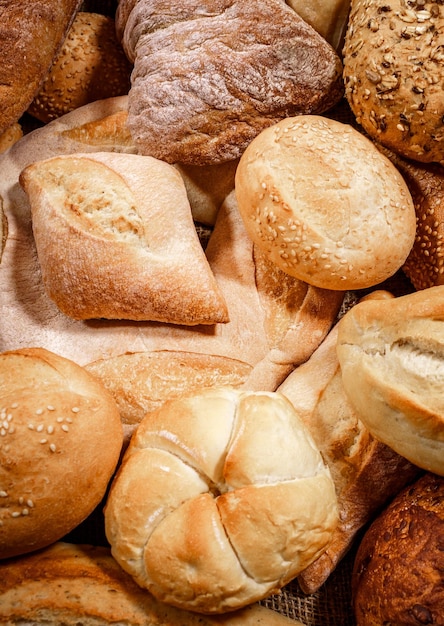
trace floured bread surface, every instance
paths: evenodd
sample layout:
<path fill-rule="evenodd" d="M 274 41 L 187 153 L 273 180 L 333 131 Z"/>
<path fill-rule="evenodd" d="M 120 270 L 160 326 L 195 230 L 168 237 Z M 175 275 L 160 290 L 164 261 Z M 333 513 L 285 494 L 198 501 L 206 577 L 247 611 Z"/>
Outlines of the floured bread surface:
<path fill-rule="evenodd" d="M 160 321 L 181 324 L 209 324 L 228 321 L 226 305 L 210 269 L 196 233 L 183 180 L 173 167 L 150 157 L 103 153 L 81 154 L 57 157 L 30 165 L 21 174 L 20 181 L 30 200 L 33 232 L 45 287 L 50 297 L 65 314 L 75 319 L 97 318 Z"/>
<path fill-rule="evenodd" d="M 158 599 L 178 607 L 204 613 L 223 613 L 252 603 L 278 590 L 324 550 L 338 521 L 337 502 L 332 478 L 310 434 L 298 417 L 289 401 L 280 394 L 268 392 L 244 392 L 227 387 L 215 387 L 172 400 L 144 418 L 132 438 L 119 472 L 111 486 L 105 509 L 105 530 L 114 556 L 121 566 Z"/>
<path fill-rule="evenodd" d="M 311 284 L 328 289 L 360 289 L 374 286 L 392 276 L 403 264 L 413 245 L 416 227 L 416 217 L 412 198 L 405 182 L 393 164 L 365 137 L 350 125 L 316 115 L 302 115 L 286 119 L 266 129 L 250 143 L 241 158 L 236 172 L 235 185 L 237 201 L 248 232 L 256 244 L 285 272 Z"/>
<path fill-rule="evenodd" d="M 442 393 L 444 381 L 444 286 L 436 286 L 391 300 L 362 302 L 349 311 L 339 323 L 338 340 L 338 351 L 344 387 L 347 395 L 359 416 L 373 435 L 421 468 L 444 476 L 444 398 Z"/>
<path fill-rule="evenodd" d="M 145 1 L 125 0 L 119 3 L 116 19 L 117 32 L 127 55 L 134 63 L 129 94 L 129 127 L 140 152 L 173 162 L 201 164 L 218 163 L 238 158 L 253 137 L 270 124 L 289 115 L 304 113 L 321 113 L 336 104 L 343 95 L 342 66 L 339 56 L 323 37 L 281 0 L 257 0 L 253 3 L 242 0 L 185 0 L 171 10 L 171 3 L 165 0 Z"/>

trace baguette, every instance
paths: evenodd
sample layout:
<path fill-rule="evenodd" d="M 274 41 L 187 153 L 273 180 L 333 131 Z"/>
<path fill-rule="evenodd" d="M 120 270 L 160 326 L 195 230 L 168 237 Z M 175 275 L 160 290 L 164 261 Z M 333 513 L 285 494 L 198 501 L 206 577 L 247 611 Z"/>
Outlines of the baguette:
<path fill-rule="evenodd" d="M 278 388 L 291 402 L 311 433 L 329 467 L 335 484 L 340 514 L 338 527 L 324 553 L 298 576 L 299 585 L 305 593 L 316 593 L 352 546 L 359 532 L 382 506 L 417 476 L 419 470 L 388 447 L 372 437 L 349 401 L 343 387 L 339 363 L 336 351 L 338 331 L 336 324 L 323 342 L 307 361 L 295 369 Z M 385 292 L 378 291 L 371 294 L 372 298 L 392 297 Z"/>
<path fill-rule="evenodd" d="M 0 622 L 5 626 L 60 624 L 67 626 L 113 626 L 120 623 L 129 626 L 237 626 L 303 626 L 300 622 L 283 616 L 258 604 L 254 604 L 231 614 L 217 617 L 198 615 L 160 603 L 150 594 L 139 587 L 127 573 L 123 571 L 111 555 L 108 547 L 81 545 L 59 542 L 46 549 L 27 556 L 0 562 Z"/>
<path fill-rule="evenodd" d="M 72 23 L 82 3 L 81 0 L 36 0 L 32 2 L 25 0 L 16 0 L 12 2 L 3 2 L 0 6 L 0 55 L 2 62 L 0 66 L 0 134 L 16 123 L 27 109 L 38 91 L 65 39 Z"/>

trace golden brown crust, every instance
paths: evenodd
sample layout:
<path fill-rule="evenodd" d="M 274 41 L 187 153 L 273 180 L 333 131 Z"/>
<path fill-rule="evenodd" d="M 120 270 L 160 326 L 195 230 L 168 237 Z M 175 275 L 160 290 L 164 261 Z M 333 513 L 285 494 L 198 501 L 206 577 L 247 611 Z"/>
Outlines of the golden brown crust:
<path fill-rule="evenodd" d="M 142 321 L 156 321 L 187 325 L 225 323 L 229 319 L 225 301 L 208 264 L 196 233 L 184 183 L 178 171 L 170 165 L 151 157 L 103 152 L 90 154 L 65 155 L 33 163 L 22 172 L 19 179 L 29 198 L 31 208 L 33 231 L 45 289 L 61 311 L 74 319 L 120 319 Z"/>
<path fill-rule="evenodd" d="M 304 115 L 286 119 L 266 129 L 250 143 L 240 159 L 235 178 L 236 199 L 247 230 L 255 243 L 282 271 L 319 287 L 339 290 L 367 288 L 378 284 L 392 275 L 402 266 L 413 244 L 416 225 L 414 206 L 407 185 L 393 164 L 365 137 L 350 125 L 317 115 Z"/>
<path fill-rule="evenodd" d="M 295 369 L 278 389 L 290 400 L 312 435 L 330 469 L 337 493 L 339 510 L 339 523 L 326 550 L 298 576 L 298 582 L 305 593 L 316 593 L 354 543 L 357 534 L 379 509 L 404 486 L 416 476 L 419 470 L 388 447 L 374 439 L 361 421 L 348 400 L 343 387 L 336 349 L 338 328 L 337 324 L 307 362 Z"/>
<path fill-rule="evenodd" d="M 27 112 L 42 122 L 46 123 L 87 103 L 102 99 L 127 94 L 130 86 L 130 75 L 132 67 L 116 37 L 114 19 L 108 16 L 90 12 L 80 11 L 75 18 L 60 50 Z"/>
<path fill-rule="evenodd" d="M 444 554 L 442 546 L 444 531 L 444 479 L 433 474 L 426 474 L 411 486 L 403 490 L 372 524 L 363 537 L 355 559 L 352 581 L 353 603 L 357 626 L 379 626 L 383 624 L 444 624 L 444 595 L 442 583 L 442 574 L 444 567 Z"/>
<path fill-rule="evenodd" d="M 387 147 L 405 157 L 423 162 L 444 161 L 443 123 L 444 103 L 442 96 L 442 84 L 444 78 L 442 52 L 444 41 L 444 10 L 439 2 L 413 2 L 377 0 L 352 0 L 343 56 L 344 68 L 345 95 L 358 121 L 369 135 Z"/>
<path fill-rule="evenodd" d="M 114 556 L 122 567 L 157 598 L 178 607 L 204 613 L 217 614 L 245 606 L 278 590 L 323 551 L 337 523 L 336 496 L 330 474 L 308 432 L 288 401 L 281 395 L 268 392 L 246 392 L 227 387 L 214 387 L 168 401 L 157 411 L 146 416 L 135 432 L 110 490 L 105 509 L 105 531 Z"/>
<path fill-rule="evenodd" d="M 81 0 L 40 0 L 32 2 L 25 0 L 18 0 L 14 2 L 1 3 L 0 12 L 0 49 L 2 62 L 0 66 L 0 133 L 19 120 L 31 103 L 49 69 L 65 38 L 72 22 L 81 4 Z"/>
<path fill-rule="evenodd" d="M 60 542 L 44 550 L 16 559 L 11 559 L 0 562 L 0 621 L 5 626 L 29 623 L 36 624 L 63 624 L 67 626 L 103 626 L 121 624 L 128 626 L 242 626 L 302 626 L 299 622 L 288 619 L 277 613 L 257 604 L 224 616 L 214 617 L 183 611 L 159 602 L 151 595 L 137 585 L 129 575 L 124 572 L 112 557 L 108 548 L 88 545 L 76 545 Z"/>
<path fill-rule="evenodd" d="M 261 0 L 251 3 L 240 0 L 188 0 L 172 11 L 170 3 L 165 0 L 150 2 L 129 0 L 119 3 L 116 19 L 117 31 L 127 55 L 134 63 L 129 96 L 129 127 L 141 153 L 174 162 L 193 164 L 210 164 L 238 158 L 248 144 L 262 129 L 287 116 L 303 113 L 321 113 L 336 104 L 342 96 L 342 64 L 334 49 L 312 28 L 281 0 Z"/>
<path fill-rule="evenodd" d="M 32 551 L 48 545 L 62 537 L 83 521 L 101 501 L 117 464 L 122 447 L 123 435 L 118 408 L 111 396 L 99 382 L 78 365 L 53 353 L 37 348 L 29 348 L 0 354 L 0 395 L 1 399 L 0 461 L 0 559 Z"/>
<path fill-rule="evenodd" d="M 442 390 L 444 375 L 444 346 L 443 335 L 444 313 L 444 286 L 437 286 L 388 300 L 360 302 L 347 313 L 339 323 L 337 349 L 345 392 L 359 417 L 374 436 L 413 463 L 424 469 L 444 475 L 444 431 L 443 427 L 444 409 Z"/>

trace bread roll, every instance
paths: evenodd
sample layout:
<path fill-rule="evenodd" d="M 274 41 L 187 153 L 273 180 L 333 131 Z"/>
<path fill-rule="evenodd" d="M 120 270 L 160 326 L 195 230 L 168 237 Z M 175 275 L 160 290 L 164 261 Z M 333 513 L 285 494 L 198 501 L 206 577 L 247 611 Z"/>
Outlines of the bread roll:
<path fill-rule="evenodd" d="M 3 2 L 0 7 L 0 57 L 2 61 L 0 65 L 0 134 L 16 123 L 29 106 L 37 92 L 64 40 L 75 16 L 82 3 L 81 0 L 22 0 L 16 0 L 12 2 Z"/>
<path fill-rule="evenodd" d="M 345 95 L 358 122 L 371 137 L 404 157 L 423 162 L 442 162 L 444 158 L 443 126 L 444 102 L 442 95 L 442 86 L 444 78 L 443 50 L 444 42 L 444 11 L 439 2 L 408 2 L 397 0 L 388 3 L 384 0 L 352 0 L 350 14 L 343 52 Z"/>
<path fill-rule="evenodd" d="M 23 135 L 23 130 L 21 124 L 17 122 L 11 125 L 7 130 L 0 134 L 0 153 L 4 152 L 17 142 Z"/>
<path fill-rule="evenodd" d="M 397 496 L 372 524 L 365 534 L 357 551 L 352 578 L 353 603 L 357 626 L 379 626 L 383 624 L 427 624 L 442 625 L 444 621 L 444 594 L 443 585 L 444 555 L 442 542 L 444 534 L 444 479 L 431 473 L 427 473 Z"/>
<path fill-rule="evenodd" d="M 442 392 L 444 381 L 444 286 L 437 286 L 390 300 L 360 302 L 347 313 L 339 323 L 337 347 L 345 392 L 360 418 L 374 436 L 413 463 L 426 470 L 444 475 L 444 401 Z"/>
<path fill-rule="evenodd" d="M 341 373 L 336 352 L 338 329 L 337 323 L 308 360 L 293 371 L 278 388 L 292 403 L 298 415 L 304 422 L 329 467 L 335 485 L 339 510 L 339 522 L 325 551 L 298 576 L 298 583 L 305 594 L 313 594 L 319 590 L 354 544 L 360 531 L 398 491 L 419 475 L 419 469 L 372 436 L 355 411 L 347 398 L 341 379 Z M 368 297 L 377 298 L 390 296 L 385 292 L 374 292 Z"/>
<path fill-rule="evenodd" d="M 245 606 L 278 590 L 324 550 L 337 523 L 337 502 L 332 479 L 313 440 L 288 401 L 281 395 L 268 392 L 243 392 L 225 387 L 219 387 L 184 396 L 168 402 L 141 422 L 132 439 L 110 490 L 105 509 L 105 531 L 114 557 L 137 582 L 160 600 L 178 607 L 204 613 L 222 613 Z"/>
<path fill-rule="evenodd" d="M 240 0 L 184 0 L 172 12 L 170 2 L 163 0 L 124 0 L 119 3 L 116 15 L 117 34 L 130 60 L 134 63 L 129 94 L 129 128 L 140 152 L 168 161 L 189 164 L 214 164 L 238 158 L 251 140 L 264 128 L 288 115 L 324 112 L 339 101 L 343 93 L 341 60 L 332 47 L 312 28 L 281 0 L 261 0 L 251 3 Z"/>
<path fill-rule="evenodd" d="M 59 542 L 44 550 L 0 563 L 0 620 L 3 626 L 15 626 L 26 624 L 62 624 L 66 626 L 104 626 L 120 624 L 127 626 L 227 626 L 303 626 L 300 622 L 285 617 L 258 604 L 253 605 L 227 615 L 217 617 L 205 616 L 183 611 L 159 602 L 151 595 L 137 585 L 129 575 L 124 572 L 112 557 L 108 548 L 88 545 L 77 545 Z"/>
<path fill-rule="evenodd" d="M 315 116 L 301 116 L 286 119 L 265 130 L 251 142 L 240 159 L 235 178 L 236 198 L 247 230 L 255 243 L 282 271 L 318 287 L 341 290 L 366 288 L 375 286 L 391 276 L 402 266 L 413 244 L 416 226 L 414 205 L 406 183 L 391 162 L 366 138 L 351 126 L 325 117 Z"/>
<path fill-rule="evenodd" d="M 312 0 L 310 3 L 303 0 L 286 0 L 287 4 L 293 8 L 298 14 L 331 44 L 335 49 L 340 50 L 343 43 L 343 38 L 346 28 L 350 2 L 349 0 Z"/>
<path fill-rule="evenodd" d="M 66 359 L 43 349 L 32 348 L 0 353 L 0 394 L 2 398 L 0 436 L 0 555 L 2 559 L 36 550 L 57 541 L 83 521 L 102 500 L 119 458 L 123 439 L 121 423 L 117 405 L 105 388 L 81 367 Z"/>
<path fill-rule="evenodd" d="M 164 322 L 189 325 L 223 323 L 229 321 L 226 304 L 208 264 L 195 230 L 183 180 L 178 172 L 170 165 L 150 157 L 99 152 L 94 154 L 65 155 L 31 164 L 21 174 L 19 179 L 29 198 L 32 216 L 32 226 L 45 289 L 63 313 L 75 319 L 89 319 L 98 318 Z"/>
<path fill-rule="evenodd" d="M 45 123 L 90 102 L 114 96 L 127 95 L 130 85 L 130 75 L 132 67 L 116 37 L 114 18 L 97 13 L 80 11 L 75 17 L 62 46 L 40 88 L 27 111 L 36 118 Z"/>

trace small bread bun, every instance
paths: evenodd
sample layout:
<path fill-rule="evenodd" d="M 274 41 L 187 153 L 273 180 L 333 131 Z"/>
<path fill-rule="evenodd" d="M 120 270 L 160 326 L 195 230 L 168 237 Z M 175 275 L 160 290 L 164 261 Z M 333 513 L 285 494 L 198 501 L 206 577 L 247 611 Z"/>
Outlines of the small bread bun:
<path fill-rule="evenodd" d="M 412 462 L 423 469 L 444 476 L 444 286 L 438 286 L 392 299 L 360 302 L 346 313 L 339 323 L 337 349 L 345 392 L 364 424 L 375 437 Z"/>
<path fill-rule="evenodd" d="M 444 478 L 429 473 L 424 475 L 412 485 L 403 490 L 369 527 L 360 544 L 356 555 L 352 577 L 353 603 L 357 626 L 368 626 L 420 624 L 439 625 L 444 624 L 444 597 L 443 582 L 444 560 L 443 542 L 444 530 Z"/>
<path fill-rule="evenodd" d="M 80 11 L 76 16 L 61 49 L 35 98 L 28 109 L 28 113 L 45 123 L 88 103 L 98 100 L 127 94 L 130 86 L 130 76 L 132 67 L 116 37 L 114 18 L 100 14 Z"/>
<path fill-rule="evenodd" d="M 375 286 L 391 276 L 402 266 L 414 242 L 416 223 L 414 205 L 406 183 L 391 161 L 380 153 L 370 140 L 349 125 L 322 116 L 301 116 L 286 119 L 265 130 L 250 143 L 240 160 L 235 177 L 236 198 L 247 229 L 254 242 L 285 272 L 318 287 L 336 290 L 360 289 Z"/>
<path fill-rule="evenodd" d="M 137 429 L 125 454 L 122 465 L 111 487 L 105 510 L 105 529 L 114 557 L 141 587 L 148 589 L 156 598 L 177 607 L 209 614 L 222 613 L 242 607 L 275 592 L 292 579 L 324 550 L 338 522 L 337 500 L 331 475 L 310 435 L 288 400 L 281 394 L 270 392 L 244 392 L 226 387 L 214 387 L 166 402 L 159 410 L 146 416 Z"/>
<path fill-rule="evenodd" d="M 69 360 L 38 347 L 0 353 L 0 558 L 15 556 L 42 548 L 58 540 L 83 521 L 101 501 L 119 459 L 123 438 L 121 422 L 117 406 L 105 388 L 81 367 Z"/>

